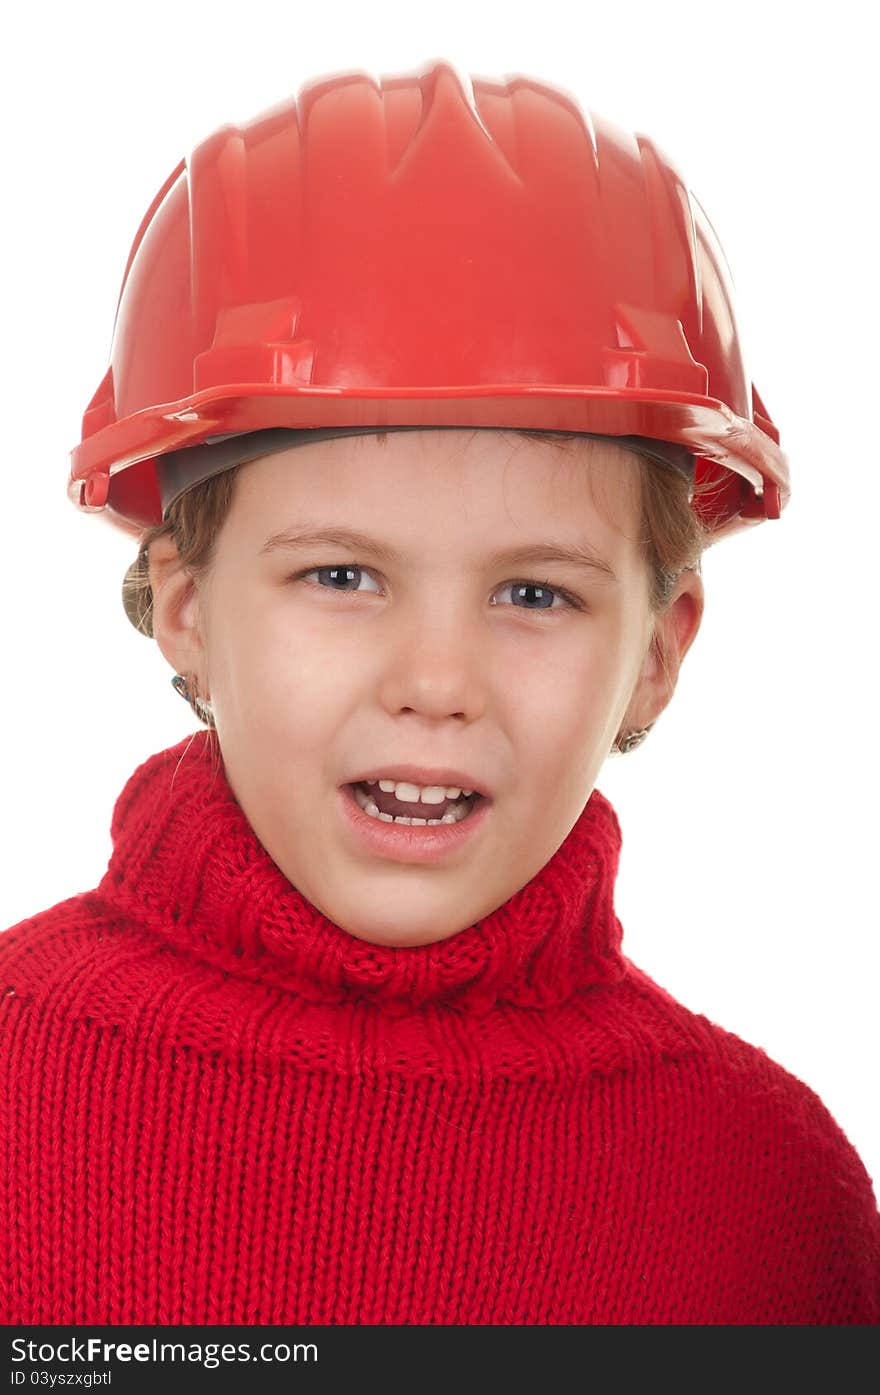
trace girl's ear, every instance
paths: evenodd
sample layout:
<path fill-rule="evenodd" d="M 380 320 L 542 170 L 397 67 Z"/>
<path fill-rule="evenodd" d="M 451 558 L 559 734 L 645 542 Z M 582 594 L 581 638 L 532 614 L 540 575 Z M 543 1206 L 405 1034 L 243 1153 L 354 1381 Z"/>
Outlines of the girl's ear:
<path fill-rule="evenodd" d="M 701 623 L 705 600 L 703 582 L 698 572 L 686 570 L 679 578 L 670 601 L 662 613 L 655 618 L 653 636 L 646 652 L 621 730 L 627 731 L 650 727 L 670 702 L 676 687 L 682 662 L 695 638 Z"/>
<path fill-rule="evenodd" d="M 150 544 L 148 556 L 150 582 L 153 598 L 153 635 L 163 655 L 176 672 L 203 678 L 204 648 L 199 626 L 199 592 L 191 574 L 183 568 L 175 541 L 168 535 L 162 535 Z"/>

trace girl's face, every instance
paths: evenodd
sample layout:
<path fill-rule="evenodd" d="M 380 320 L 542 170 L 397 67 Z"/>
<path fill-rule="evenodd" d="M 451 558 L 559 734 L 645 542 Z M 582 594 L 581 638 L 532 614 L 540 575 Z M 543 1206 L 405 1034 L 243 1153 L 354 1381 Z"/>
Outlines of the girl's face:
<path fill-rule="evenodd" d="M 585 439 L 560 448 L 500 431 L 426 430 L 330 439 L 292 448 L 241 466 L 233 504 L 218 537 L 215 564 L 199 590 L 175 566 L 174 545 L 164 538 L 152 548 L 155 638 L 180 672 L 198 674 L 201 694 L 211 699 L 228 782 L 259 840 L 290 882 L 334 923 L 362 940 L 396 947 L 446 939 L 495 910 L 532 878 L 558 849 L 582 811 L 618 731 L 649 725 L 672 696 L 654 644 L 647 598 L 648 577 L 636 544 L 639 502 L 634 458 L 624 446 Z M 413 862 L 363 846 L 343 812 L 341 787 L 358 776 L 398 764 L 460 769 L 491 797 L 491 806 L 470 838 L 437 861 Z M 686 573 L 656 630 L 664 638 L 673 687 L 679 662 L 700 625 L 703 587 L 697 574 Z M 285 547 L 276 540 L 288 531 L 353 529 L 373 543 L 314 542 Z M 590 551 L 602 566 L 524 557 L 549 546 Z"/>

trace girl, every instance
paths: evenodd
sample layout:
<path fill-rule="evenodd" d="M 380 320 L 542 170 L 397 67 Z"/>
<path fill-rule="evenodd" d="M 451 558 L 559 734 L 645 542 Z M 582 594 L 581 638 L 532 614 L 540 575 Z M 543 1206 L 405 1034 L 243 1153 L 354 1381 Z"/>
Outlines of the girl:
<path fill-rule="evenodd" d="M 613 902 L 621 828 L 595 782 L 608 754 L 634 750 L 667 706 L 703 614 L 700 554 L 712 541 L 783 513 L 790 485 L 777 430 L 743 367 L 725 258 L 702 209 L 656 144 L 584 112 L 569 95 L 525 78 L 466 87 L 448 63 L 377 83 L 358 73 L 323 79 L 243 126 L 219 129 L 171 173 L 140 226 L 123 280 L 110 367 L 87 409 L 71 469 L 70 498 L 138 538 L 122 593 L 130 620 L 157 643 L 203 730 L 143 762 L 124 787 L 112 815 L 113 854 L 101 883 L 2 935 L 3 1283 L 6 1322 L 439 1324 L 874 1323 L 880 1318 L 880 1219 L 866 1168 L 815 1093 L 755 1048 L 679 1004 L 626 958 Z"/>

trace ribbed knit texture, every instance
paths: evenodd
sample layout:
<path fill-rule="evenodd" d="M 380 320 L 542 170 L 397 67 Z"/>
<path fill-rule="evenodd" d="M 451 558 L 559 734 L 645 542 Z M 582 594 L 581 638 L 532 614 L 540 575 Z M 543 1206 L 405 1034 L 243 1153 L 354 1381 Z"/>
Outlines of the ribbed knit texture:
<path fill-rule="evenodd" d="M 113 857 L 100 884 L 0 934 L 0 1317 L 4 1323 L 314 1324 L 873 1323 L 880 1321 L 880 1219 L 866 1168 L 817 1095 L 763 1053 L 677 1003 L 624 956 L 613 902 L 621 833 L 612 805 L 596 790 L 560 848 L 530 883 L 488 917 L 439 944 L 397 949 L 368 944 L 332 924 L 290 884 L 259 842 L 228 786 L 215 735 L 204 730 L 143 762 L 124 787 L 112 815 Z"/>

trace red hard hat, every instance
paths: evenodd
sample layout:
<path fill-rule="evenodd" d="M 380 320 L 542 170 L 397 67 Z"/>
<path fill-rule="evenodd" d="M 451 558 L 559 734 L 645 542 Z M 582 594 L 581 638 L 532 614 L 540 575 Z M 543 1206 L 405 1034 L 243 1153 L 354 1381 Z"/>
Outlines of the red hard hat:
<path fill-rule="evenodd" d="M 377 79 L 359 72 L 327 76 L 241 126 L 224 126 L 199 144 L 162 185 L 139 229 L 123 276 L 109 367 L 83 417 L 82 442 L 71 452 L 70 498 L 85 511 L 106 509 L 109 520 L 134 533 L 164 517 L 156 458 L 234 434 L 278 428 L 484 427 L 583 432 L 668 442 L 693 453 L 697 482 L 711 478 L 718 486 L 693 504 L 716 534 L 779 515 L 789 497 L 788 466 L 775 428 L 743 365 L 728 266 L 711 224 L 672 163 L 647 136 L 631 134 L 581 107 L 570 94 L 526 77 L 470 82 L 445 61 L 414 73 Z"/>

